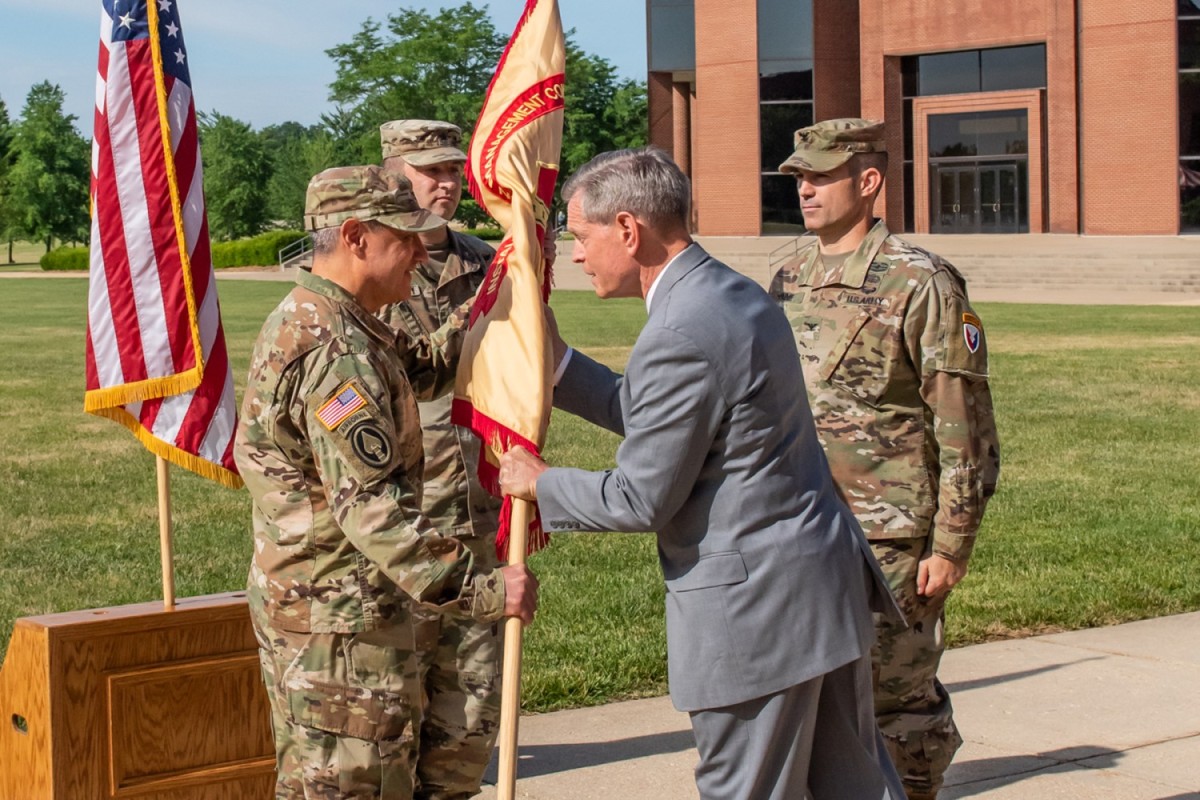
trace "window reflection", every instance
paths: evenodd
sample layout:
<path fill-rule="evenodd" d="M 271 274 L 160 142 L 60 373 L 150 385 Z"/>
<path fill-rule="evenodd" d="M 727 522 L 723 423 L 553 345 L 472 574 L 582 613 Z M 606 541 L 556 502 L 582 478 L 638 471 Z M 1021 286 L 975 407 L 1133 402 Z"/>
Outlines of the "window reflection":
<path fill-rule="evenodd" d="M 777 173 L 779 165 L 793 152 L 794 130 L 814 124 L 812 0 L 757 0 L 760 130 L 760 153 L 762 217 L 762 232 L 766 234 L 803 233 L 803 223 L 793 177 Z"/>
<path fill-rule="evenodd" d="M 979 51 L 968 51 L 920 56 L 918 70 L 918 93 L 922 96 L 980 92 L 979 59 Z"/>
<path fill-rule="evenodd" d="M 796 180 L 790 175 L 773 174 L 762 176 L 761 192 L 763 231 L 763 235 L 782 234 L 796 235 L 804 232 L 803 218 L 799 206 Z"/>
<path fill-rule="evenodd" d="M 657 72 L 690 71 L 695 70 L 695 28 L 693 0 L 650 0 L 648 12 L 648 70 Z"/>
<path fill-rule="evenodd" d="M 1200 73 L 1179 73 L 1179 100 L 1180 104 L 1179 117 L 1180 126 L 1179 139 L 1181 156 L 1200 156 Z"/>
<path fill-rule="evenodd" d="M 1032 45 L 1030 46 L 1001 48 L 982 50 L 980 67 L 982 91 L 999 91 L 1028 88 L 1039 88 L 1046 85 L 1045 45 Z"/>
<path fill-rule="evenodd" d="M 1178 24 L 1179 28 L 1178 41 L 1179 65 L 1180 69 L 1200 69 L 1200 18 L 1194 19 L 1181 19 Z"/>
<path fill-rule="evenodd" d="M 1046 87 L 1045 44 L 1009 47 L 903 57 L 901 62 L 903 95 L 909 97 L 1037 88 Z"/>
<path fill-rule="evenodd" d="M 811 70 L 791 71 L 772 74 L 762 74 L 760 78 L 760 101 L 803 100 L 813 100 L 813 75 Z"/>
<path fill-rule="evenodd" d="M 928 119 L 930 158 L 1016 155 L 1028 154 L 1028 126 L 1027 111 L 1021 110 L 977 112 L 960 114 L 931 115 Z"/>
<path fill-rule="evenodd" d="M 761 147 L 761 168 L 763 172 L 776 172 L 780 164 L 788 158 L 793 151 L 794 132 L 798 129 L 814 124 L 812 103 L 763 103 L 761 107 L 760 143 Z"/>

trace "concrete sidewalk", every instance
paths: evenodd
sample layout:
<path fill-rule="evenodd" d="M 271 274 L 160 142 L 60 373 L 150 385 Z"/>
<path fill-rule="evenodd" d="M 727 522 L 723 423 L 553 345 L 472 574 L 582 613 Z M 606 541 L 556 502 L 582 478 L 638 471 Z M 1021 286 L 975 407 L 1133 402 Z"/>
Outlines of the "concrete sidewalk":
<path fill-rule="evenodd" d="M 1200 612 L 1104 628 L 990 643 L 948 651 L 940 675 L 952 693 L 958 722 L 966 741 L 948 775 L 940 799 L 983 798 L 998 800 L 1200 800 Z M 597 797 L 630 800 L 697 800 L 691 772 L 697 758 L 687 716 L 673 710 L 667 698 L 655 698 L 521 718 L 517 797 L 529 800 L 592 800 Z M 480 798 L 495 800 L 495 787 L 488 784 Z M 495 781 L 494 763 L 486 780 Z"/>
<path fill-rule="evenodd" d="M 970 297 L 975 302 L 1027 303 L 1077 305 L 1155 305 L 1200 306 L 1200 292 L 1153 291 L 1141 289 L 1123 290 L 1085 286 L 1070 290 L 1030 286 L 1024 288 L 1004 287 L 973 287 L 969 283 Z M 569 290 L 592 291 L 591 281 L 578 265 L 573 264 L 568 254 L 560 254 L 555 265 L 555 290 Z M 219 270 L 216 274 L 221 281 L 279 281 L 291 283 L 295 280 L 294 271 L 274 268 L 236 268 Z M 87 279 L 87 272 L 0 271 L 0 278 Z"/>

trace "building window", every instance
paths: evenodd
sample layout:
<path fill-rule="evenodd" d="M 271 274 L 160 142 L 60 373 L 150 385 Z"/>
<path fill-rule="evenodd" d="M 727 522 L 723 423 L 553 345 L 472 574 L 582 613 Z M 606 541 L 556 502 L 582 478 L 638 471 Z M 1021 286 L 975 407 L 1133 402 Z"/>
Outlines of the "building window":
<path fill-rule="evenodd" d="M 908 56 L 901 59 L 904 126 L 904 187 L 905 231 L 915 230 L 915 204 L 913 179 L 913 98 L 925 96 L 1046 88 L 1046 49 L 1044 44 L 1017 46 Z M 975 138 L 944 144 L 949 148 L 957 143 L 963 147 L 993 149 L 988 136 L 1003 136 L 1002 132 L 994 131 L 982 140 Z M 932 127 L 936 118 L 931 118 L 930 157 L 934 159 L 936 150 Z M 1023 162 L 1017 172 L 1018 180 L 1024 180 L 1027 170 Z M 1027 207 L 1023 221 L 1018 222 L 1018 229 L 1027 230 Z M 930 219 L 936 223 L 940 218 L 935 209 Z M 1001 146 L 1017 146 L 1003 141 Z M 1027 131 L 1023 139 L 1027 148 Z M 976 120 L 975 124 L 988 124 Z"/>
<path fill-rule="evenodd" d="M 695 70 L 695 37 L 694 0 L 649 0 L 648 15 L 648 72 L 686 72 Z"/>
<path fill-rule="evenodd" d="M 1178 4 L 1179 102 L 1179 143 L 1180 231 L 1186 233 L 1200 233 L 1200 0 L 1177 0 Z"/>
<path fill-rule="evenodd" d="M 811 0 L 757 0 L 758 38 L 762 228 L 764 234 L 798 234 L 804 231 L 794 177 L 778 173 L 779 166 L 792 153 L 794 131 L 814 123 L 813 88 L 813 37 Z"/>

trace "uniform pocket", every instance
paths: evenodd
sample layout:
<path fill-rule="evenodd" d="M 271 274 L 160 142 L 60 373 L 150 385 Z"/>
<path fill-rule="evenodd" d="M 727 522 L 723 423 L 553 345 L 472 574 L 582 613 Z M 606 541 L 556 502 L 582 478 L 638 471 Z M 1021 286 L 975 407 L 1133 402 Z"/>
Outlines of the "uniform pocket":
<path fill-rule="evenodd" d="M 379 631 L 365 634 L 312 634 L 284 673 L 282 683 L 286 693 L 290 720 L 295 724 L 334 734 L 374 741 L 411 737 L 413 733 L 413 695 L 417 688 L 415 684 L 415 657 L 411 652 L 376 643 Z"/>
<path fill-rule="evenodd" d="M 885 393 L 896 360 L 899 343 L 899 329 L 875 320 L 872 311 L 863 308 L 844 330 L 819 370 L 821 378 L 869 404 L 876 405 Z"/>

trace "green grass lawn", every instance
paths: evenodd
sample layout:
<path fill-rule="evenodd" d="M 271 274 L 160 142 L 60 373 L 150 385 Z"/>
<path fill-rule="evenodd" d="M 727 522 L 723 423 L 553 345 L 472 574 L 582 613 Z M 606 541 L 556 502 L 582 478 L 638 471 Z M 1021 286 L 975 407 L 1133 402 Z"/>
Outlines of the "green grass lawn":
<path fill-rule="evenodd" d="M 993 355 L 993 383 L 1004 460 L 999 492 L 990 506 L 969 577 L 950 600 L 949 638 L 953 644 L 1118 622 L 1200 608 L 1200 486 L 1196 442 L 1200 440 L 1200 339 L 1194 308 L 984 305 L 982 310 Z M 160 597 L 153 459 L 121 426 L 82 413 L 86 281 L 6 279 L 0 287 L 0 649 L 18 616 L 152 600 Z M 576 534 L 556 536 L 550 548 L 530 559 L 542 582 L 542 610 L 526 637 L 524 707 L 543 711 L 665 691 L 662 584 L 650 535 Z M 177 593 L 182 597 L 242 588 L 250 552 L 248 497 L 173 469 Z M 645 318 L 640 300 L 599 302 L 587 292 L 560 292 L 553 301 L 565 339 L 618 368 Z M 221 281 L 224 324 L 239 386 L 258 326 L 289 286 L 281 282 Z M 556 412 L 546 453 L 552 463 L 602 468 L 611 464 L 618 438 Z"/>

